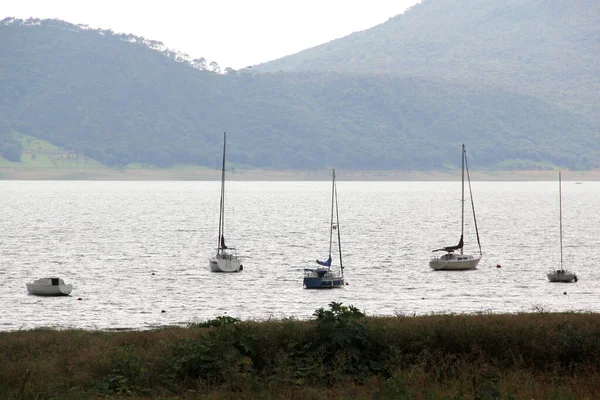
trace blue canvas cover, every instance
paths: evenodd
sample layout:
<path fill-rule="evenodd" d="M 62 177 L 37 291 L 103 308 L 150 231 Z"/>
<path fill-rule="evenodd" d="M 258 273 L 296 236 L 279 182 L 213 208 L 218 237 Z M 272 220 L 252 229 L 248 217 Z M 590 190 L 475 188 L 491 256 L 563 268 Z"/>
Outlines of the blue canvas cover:
<path fill-rule="evenodd" d="M 330 255 L 329 258 L 325 261 L 316 260 L 317 264 L 321 265 L 322 266 L 326 266 L 330 268 L 332 260 Z"/>

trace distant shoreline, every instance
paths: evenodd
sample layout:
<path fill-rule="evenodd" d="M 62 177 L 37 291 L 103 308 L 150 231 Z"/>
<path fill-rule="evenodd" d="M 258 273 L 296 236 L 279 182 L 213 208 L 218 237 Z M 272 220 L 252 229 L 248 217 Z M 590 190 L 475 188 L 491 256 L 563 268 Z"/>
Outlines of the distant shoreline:
<path fill-rule="evenodd" d="M 134 168 L 121 170 L 106 168 L 43 168 L 21 167 L 0 167 L 0 180 L 79 180 L 102 181 L 211 181 L 220 179 L 220 170 L 212 169 L 187 167 L 163 169 L 150 169 Z M 451 181 L 460 180 L 460 171 L 364 171 L 337 169 L 338 179 L 348 181 Z M 325 168 L 318 170 L 299 170 L 235 169 L 227 172 L 227 179 L 237 181 L 309 181 L 330 180 L 330 169 Z M 557 179 L 557 171 L 521 171 L 471 171 L 471 179 L 478 181 L 552 181 Z M 570 181 L 600 181 L 600 170 L 586 171 L 565 171 L 563 173 L 563 180 Z"/>

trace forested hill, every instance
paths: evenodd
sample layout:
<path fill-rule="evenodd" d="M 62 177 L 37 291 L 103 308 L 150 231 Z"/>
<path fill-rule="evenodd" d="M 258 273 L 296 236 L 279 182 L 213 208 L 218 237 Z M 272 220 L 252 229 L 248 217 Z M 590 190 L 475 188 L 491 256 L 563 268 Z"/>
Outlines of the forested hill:
<path fill-rule="evenodd" d="M 333 166 L 349 169 L 413 169 L 424 170 L 454 168 L 460 163 L 460 143 L 466 143 L 472 168 L 554 168 L 587 169 L 600 167 L 598 123 L 572 110 L 534 95 L 515 92 L 496 85 L 485 85 L 420 76 L 399 76 L 391 73 L 361 74 L 334 71 L 322 72 L 259 73 L 251 69 L 221 73 L 185 56 L 163 48 L 159 42 L 102 30 L 92 30 L 61 21 L 7 19 L 0 22 L 1 63 L 0 74 L 0 153 L 9 160 L 19 160 L 21 134 L 31 135 L 112 166 L 143 163 L 161 166 L 188 164 L 215 167 L 219 166 L 222 131 L 228 131 L 228 162 L 243 167 L 312 169 Z"/>
<path fill-rule="evenodd" d="M 442 79 L 486 86 L 493 85 L 526 95 L 533 95 L 600 121 L 600 0 L 480 0 L 474 1 L 452 0 L 423 0 L 403 13 L 376 27 L 255 67 L 261 71 L 343 71 L 353 74 L 384 73 Z"/>

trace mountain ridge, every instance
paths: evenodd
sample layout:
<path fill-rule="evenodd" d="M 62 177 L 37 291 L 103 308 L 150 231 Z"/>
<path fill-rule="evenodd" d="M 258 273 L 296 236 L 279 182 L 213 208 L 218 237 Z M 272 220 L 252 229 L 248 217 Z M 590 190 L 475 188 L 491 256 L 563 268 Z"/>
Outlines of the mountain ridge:
<path fill-rule="evenodd" d="M 496 81 L 485 83 L 437 75 L 401 74 L 373 69 L 367 73 L 338 70 L 275 72 L 258 72 L 260 67 L 219 74 L 174 51 L 163 49 L 160 42 L 98 30 L 89 30 L 58 20 L 37 20 L 33 23 L 12 19 L 0 22 L 0 40 L 5 44 L 4 63 L 0 64 L 0 84 L 5 89 L 0 95 L 0 153 L 18 160 L 22 152 L 13 135 L 26 134 L 41 138 L 110 166 L 122 167 L 136 162 L 161 167 L 184 164 L 212 167 L 217 165 L 222 132 L 227 131 L 232 139 L 228 147 L 228 161 L 241 168 L 318 169 L 332 166 L 357 170 L 443 170 L 456 167 L 461 142 L 466 144 L 474 167 L 486 169 L 594 169 L 600 167 L 600 123 L 589 114 L 553 98 L 503 85 Z M 452 4 L 453 0 L 427 0 L 418 7 L 445 3 Z M 396 18 L 407 18 L 416 6 Z"/>
<path fill-rule="evenodd" d="M 557 100 L 574 112 L 583 107 L 583 115 L 599 120 L 597 110 L 600 106 L 600 84 L 597 78 L 600 74 L 600 3 L 592 0 L 569 1 L 565 0 L 512 0 L 506 3 L 489 0 L 468 3 L 457 0 L 424 0 L 406 11 L 373 28 L 305 50 L 296 54 L 258 65 L 256 69 L 264 72 L 309 70 L 314 71 L 333 70 L 357 73 L 384 72 L 402 75 L 435 77 L 466 82 L 498 85 L 512 90 Z M 573 90 L 585 93 L 587 97 L 581 99 Z"/>

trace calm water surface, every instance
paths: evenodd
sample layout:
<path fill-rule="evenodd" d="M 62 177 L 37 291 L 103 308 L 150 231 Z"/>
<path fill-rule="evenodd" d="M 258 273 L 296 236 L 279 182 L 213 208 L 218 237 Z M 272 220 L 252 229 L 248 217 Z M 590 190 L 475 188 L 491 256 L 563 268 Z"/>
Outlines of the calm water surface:
<path fill-rule="evenodd" d="M 338 182 L 341 233 L 348 286 L 340 290 L 314 291 L 302 289 L 303 268 L 317 258 L 326 258 L 329 242 L 330 182 L 227 182 L 226 240 L 244 256 L 244 271 L 238 274 L 210 274 L 207 263 L 217 244 L 219 182 L 112 182 L 0 181 L 0 330 L 17 330 L 47 326 L 90 329 L 147 328 L 170 324 L 186 324 L 225 315 L 246 319 L 261 319 L 288 317 L 309 318 L 316 309 L 335 301 L 353 305 L 373 315 L 492 312 L 515 312 L 577 310 L 600 311 L 600 271 L 595 260 L 600 244 L 600 182 L 563 182 L 564 262 L 575 268 L 580 280 L 574 284 L 549 283 L 544 275 L 547 268 L 560 265 L 559 235 L 558 190 L 557 182 L 472 182 L 484 257 L 477 270 L 457 272 L 432 271 L 428 265 L 432 249 L 457 243 L 460 233 L 460 182 Z M 28 295 L 25 284 L 38 277 L 59 276 L 75 286 L 70 297 L 46 298 Z M 464 251 L 478 251 L 469 206 Z"/>

